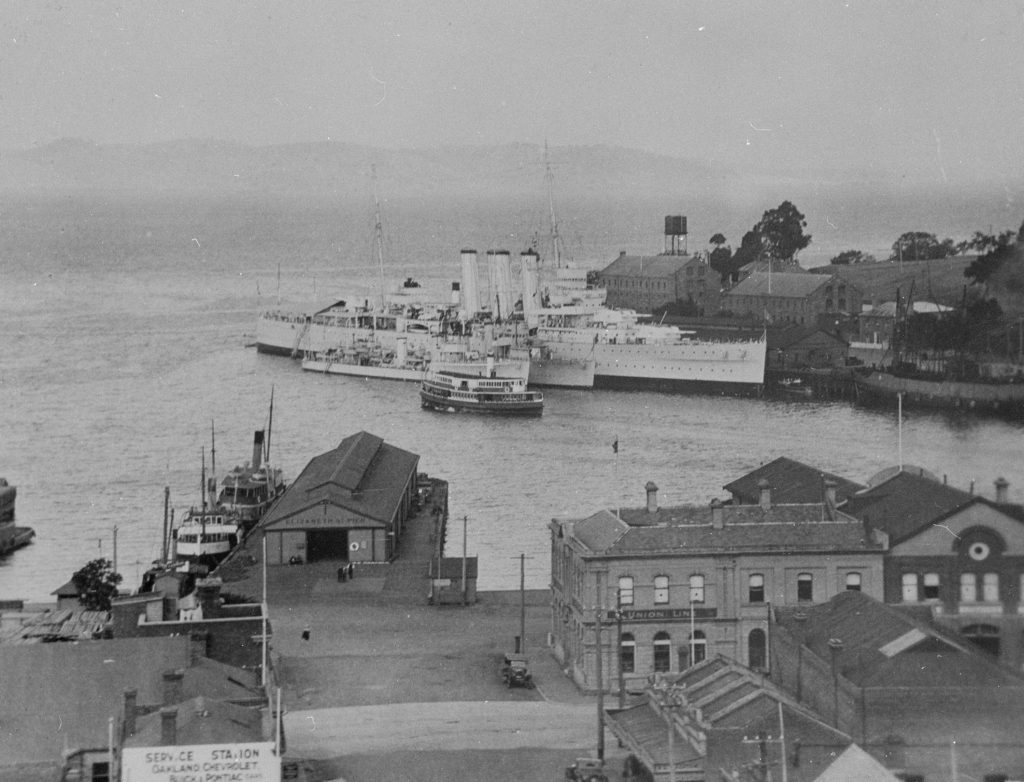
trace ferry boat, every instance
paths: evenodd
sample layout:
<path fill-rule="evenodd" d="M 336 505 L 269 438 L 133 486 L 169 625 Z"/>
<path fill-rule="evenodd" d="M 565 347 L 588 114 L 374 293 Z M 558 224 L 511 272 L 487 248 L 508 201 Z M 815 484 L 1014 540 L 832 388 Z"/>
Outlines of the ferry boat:
<path fill-rule="evenodd" d="M 307 371 L 361 377 L 421 382 L 430 371 L 450 371 L 486 377 L 519 378 L 529 381 L 531 362 L 528 354 L 514 355 L 508 340 L 491 344 L 495 347 L 484 356 L 474 350 L 467 349 L 467 342 L 459 340 L 439 343 L 436 350 L 407 350 L 406 338 L 398 338 L 395 351 L 384 349 L 379 342 L 360 340 L 353 345 L 316 353 L 309 353 L 302 359 L 302 368 Z"/>
<path fill-rule="evenodd" d="M 200 508 L 191 508 L 174 531 L 174 560 L 202 566 L 212 570 L 227 557 L 244 536 L 245 528 L 238 514 L 220 509 L 204 507 Z"/>
<path fill-rule="evenodd" d="M 420 391 L 421 404 L 423 408 L 449 412 L 466 411 L 503 414 L 540 415 L 543 409 L 543 396 L 541 392 L 527 389 L 526 381 L 520 378 L 500 378 L 482 377 L 455 372 L 430 372 L 423 380 Z"/>

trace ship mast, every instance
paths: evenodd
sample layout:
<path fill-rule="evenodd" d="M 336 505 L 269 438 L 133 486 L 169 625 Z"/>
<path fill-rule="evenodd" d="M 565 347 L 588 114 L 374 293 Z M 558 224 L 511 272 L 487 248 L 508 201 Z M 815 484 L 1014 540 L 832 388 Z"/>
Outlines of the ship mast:
<path fill-rule="evenodd" d="M 264 446 L 264 462 L 269 464 L 271 432 L 272 430 L 273 408 L 274 388 L 272 385 L 267 431 Z"/>
<path fill-rule="evenodd" d="M 373 186 L 373 193 L 375 209 L 375 237 L 377 250 L 380 278 L 380 286 L 381 310 L 385 308 L 384 254 L 383 241 L 383 231 L 379 199 L 377 191 L 377 185 L 375 164 L 371 168 L 372 172 Z"/>
<path fill-rule="evenodd" d="M 545 140 L 544 149 L 545 173 L 545 180 L 548 192 L 550 235 L 552 246 L 552 257 L 555 268 L 561 268 L 560 244 L 561 242 L 558 232 L 558 228 L 554 210 L 553 195 L 553 184 L 554 178 L 550 160 L 547 140 Z"/>
<path fill-rule="evenodd" d="M 216 505 L 216 495 L 217 477 L 215 457 L 215 433 L 213 420 L 211 420 L 211 478 L 212 486 L 209 484 L 206 488 L 210 496 L 210 506 L 212 510 Z"/>

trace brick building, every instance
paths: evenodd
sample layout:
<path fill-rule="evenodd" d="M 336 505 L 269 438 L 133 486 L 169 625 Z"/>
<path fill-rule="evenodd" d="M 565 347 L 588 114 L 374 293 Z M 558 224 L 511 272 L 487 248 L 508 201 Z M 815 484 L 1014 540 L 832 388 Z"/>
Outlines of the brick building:
<path fill-rule="evenodd" d="M 1024 740 L 1019 729 L 1024 716 L 1024 678 L 1000 666 L 981 651 L 930 623 L 859 593 L 845 591 L 823 604 L 805 607 L 773 607 L 770 634 L 771 679 L 889 768 L 906 780 L 948 780 L 952 761 L 964 779 L 1001 780 L 1024 778 Z"/>
<path fill-rule="evenodd" d="M 602 653 L 605 689 L 617 686 L 636 688 L 653 672 L 676 672 L 717 653 L 758 669 L 766 667 L 768 605 L 809 605 L 851 588 L 882 598 L 882 556 L 887 544 L 884 536 L 872 533 L 859 521 L 835 509 L 834 487 L 829 486 L 823 502 L 800 504 L 773 504 L 769 485 L 762 485 L 759 504 L 658 507 L 656 485 L 647 483 L 647 507 L 610 512 L 605 509 L 583 519 L 552 521 L 552 632 L 555 653 L 580 686 L 592 690 L 597 687 L 597 653 Z"/>
<path fill-rule="evenodd" d="M 718 274 L 711 269 L 706 256 L 684 254 L 628 255 L 623 253 L 598 274 L 598 285 L 607 290 L 607 303 L 610 307 L 630 309 L 647 313 L 667 304 L 691 302 L 698 315 L 713 315 L 719 310 L 720 290 Z"/>
<path fill-rule="evenodd" d="M 812 274 L 805 272 L 753 272 L 722 295 L 721 307 L 737 316 L 746 316 L 759 322 L 766 321 L 772 324 L 793 323 L 803 325 L 816 325 L 820 316 L 843 313 L 860 314 L 863 296 L 860 290 L 837 275 Z"/>

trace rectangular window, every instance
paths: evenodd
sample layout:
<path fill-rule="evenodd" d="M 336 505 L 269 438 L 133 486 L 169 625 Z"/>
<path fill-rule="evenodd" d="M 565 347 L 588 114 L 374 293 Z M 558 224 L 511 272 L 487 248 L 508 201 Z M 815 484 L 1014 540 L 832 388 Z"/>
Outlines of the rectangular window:
<path fill-rule="evenodd" d="M 902 602 L 914 603 L 918 602 L 918 578 L 916 573 L 904 573 L 902 576 Z"/>
<path fill-rule="evenodd" d="M 984 573 L 982 583 L 983 601 L 987 603 L 996 603 L 1000 601 L 999 592 L 999 577 L 997 573 Z"/>
<path fill-rule="evenodd" d="M 701 603 L 705 602 L 705 580 L 703 575 L 691 575 L 689 579 L 689 601 L 693 603 Z"/>
<path fill-rule="evenodd" d="M 798 601 L 813 601 L 813 578 L 811 574 L 807 573 L 800 573 L 797 578 L 797 597 Z"/>
<path fill-rule="evenodd" d="M 665 604 L 669 602 L 669 580 L 667 576 L 656 576 L 654 580 L 654 604 Z"/>
<path fill-rule="evenodd" d="M 923 580 L 923 600 L 938 600 L 940 596 L 940 579 L 938 573 L 925 573 Z"/>
<path fill-rule="evenodd" d="M 855 591 L 861 591 L 861 586 L 862 578 L 860 573 L 856 572 L 846 574 L 845 585 L 846 590 Z"/>
<path fill-rule="evenodd" d="M 960 577 L 960 602 L 977 602 L 977 590 L 976 575 L 973 573 L 962 573 Z"/>
<path fill-rule="evenodd" d="M 618 579 L 618 603 L 620 606 L 633 605 L 634 601 L 634 585 L 633 578 L 628 576 L 623 576 Z"/>
<path fill-rule="evenodd" d="M 751 603 L 763 603 L 765 599 L 764 578 L 763 574 L 752 574 L 749 578 L 748 601 Z"/>

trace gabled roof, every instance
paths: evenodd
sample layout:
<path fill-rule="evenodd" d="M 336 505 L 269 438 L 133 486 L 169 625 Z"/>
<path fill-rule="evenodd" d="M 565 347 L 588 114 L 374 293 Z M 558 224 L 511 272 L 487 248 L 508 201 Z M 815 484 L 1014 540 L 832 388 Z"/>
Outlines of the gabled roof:
<path fill-rule="evenodd" d="M 905 471 L 899 471 L 880 483 L 850 496 L 842 507 L 844 511 L 887 533 L 894 544 L 941 520 L 950 514 L 980 500 L 981 498 L 937 481 L 925 475 Z"/>
<path fill-rule="evenodd" d="M 199 696 L 175 705 L 176 714 L 176 745 L 221 744 L 258 742 L 270 738 L 264 734 L 264 722 L 262 713 L 256 709 Z M 130 747 L 152 747 L 161 746 L 163 714 L 159 710 L 137 718 L 135 735 L 125 740 L 124 745 Z"/>
<path fill-rule="evenodd" d="M 695 255 L 672 255 L 660 254 L 647 256 L 621 255 L 600 272 L 601 276 L 621 275 L 632 277 L 667 277 L 672 276 L 695 261 L 700 262 Z"/>
<path fill-rule="evenodd" d="M 833 331 L 829 331 L 816 325 L 807 325 L 794 324 L 781 328 L 769 328 L 767 332 L 767 346 L 768 350 L 789 348 L 810 338 L 823 336 L 832 343 L 844 346 L 848 344 L 843 338 Z"/>
<path fill-rule="evenodd" d="M 849 782 L 853 780 L 860 782 L 898 782 L 898 777 L 865 751 L 855 744 L 850 744 L 813 782 Z"/>
<path fill-rule="evenodd" d="M 159 704 L 163 700 L 163 671 L 187 668 L 190 660 L 190 639 L 182 636 L 62 643 L 0 646 L 0 757 L 11 763 L 60 760 L 63 748 L 89 748 L 106 746 L 108 717 L 116 717 L 122 712 L 124 690 L 137 689 L 139 704 Z"/>
<path fill-rule="evenodd" d="M 999 666 L 979 650 L 931 625 L 873 599 L 859 591 L 845 590 L 826 603 L 805 607 L 776 608 L 775 617 L 779 624 L 789 630 L 814 654 L 830 666 L 834 654 L 840 675 L 860 686 L 923 687 L 1008 687 L 1019 687 L 1024 695 L 1024 679 Z M 834 653 L 830 643 L 836 640 L 843 642 Z"/>
<path fill-rule="evenodd" d="M 274 522 L 321 504 L 331 504 L 386 524 L 395 516 L 403 500 L 403 491 L 410 479 L 414 478 L 419 459 L 417 455 L 387 444 L 379 437 L 362 431 L 343 440 L 337 448 L 314 457 L 259 524 L 263 527 L 272 527 Z"/>
<path fill-rule="evenodd" d="M 821 502 L 825 492 L 824 482 L 828 480 L 836 483 L 836 500 L 839 504 L 849 496 L 864 488 L 861 484 L 786 457 L 780 457 L 725 485 L 723 489 L 738 497 L 744 503 L 758 503 L 760 498 L 760 480 L 766 480 L 771 490 L 771 501 L 781 503 L 808 503 Z"/>
<path fill-rule="evenodd" d="M 805 298 L 824 286 L 832 283 L 832 276 L 802 272 L 778 272 L 774 273 L 754 272 L 726 292 L 726 296 L 757 296 L 785 298 Z"/>

